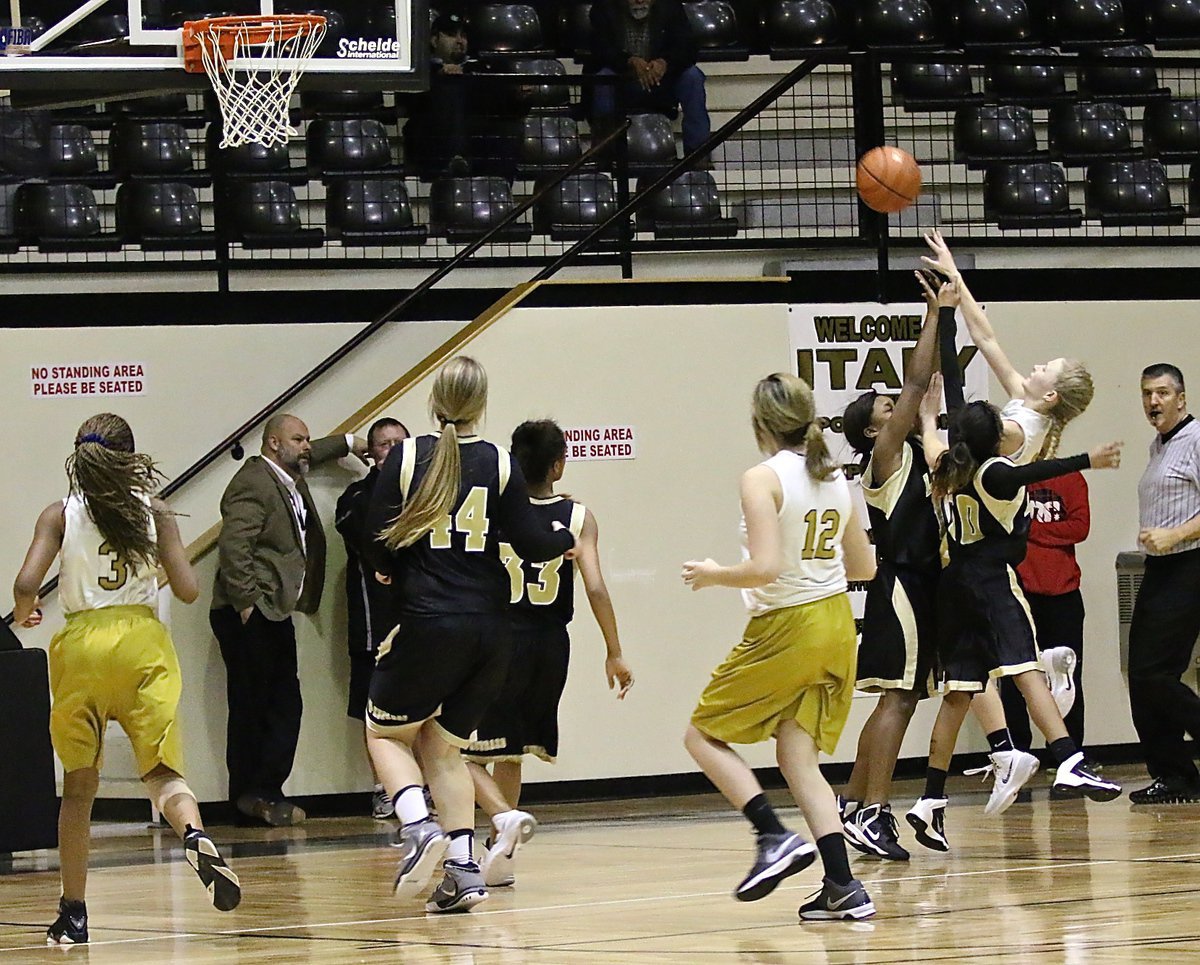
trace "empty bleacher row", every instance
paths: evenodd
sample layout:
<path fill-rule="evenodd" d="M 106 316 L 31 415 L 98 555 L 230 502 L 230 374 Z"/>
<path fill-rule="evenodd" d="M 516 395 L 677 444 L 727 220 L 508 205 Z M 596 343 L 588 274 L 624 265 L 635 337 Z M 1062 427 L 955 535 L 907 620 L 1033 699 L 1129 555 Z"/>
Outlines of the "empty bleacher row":
<path fill-rule="evenodd" d="M 584 154 L 587 133 L 571 114 L 544 113 L 503 120 L 504 157 L 470 177 L 433 176 L 404 161 L 395 108 L 375 95 L 313 95 L 298 122 L 303 136 L 273 148 L 253 144 L 219 151 L 220 125 L 189 107 L 185 96 L 119 104 L 112 111 L 37 116 L 23 139 L 0 137 L 0 163 L 7 161 L 7 206 L 0 201 L 0 247 L 10 252 L 32 245 L 44 252 L 111 252 L 130 244 L 154 251 L 199 251 L 224 242 L 248 248 L 309 248 L 334 240 L 342 245 L 421 246 L 432 235 L 455 243 L 487 232 L 517 205 L 516 188 L 527 195 Z M 558 242 L 580 237 L 617 209 L 617 176 L 641 182 L 666 170 L 678 157 L 671 121 L 658 113 L 631 117 L 626 154 L 617 173 L 612 161 L 584 168 L 552 188 L 536 204 L 531 217 L 508 226 L 500 240 L 526 243 L 536 231 Z M 714 178 L 707 172 L 686 172 L 657 195 L 635 227 L 663 238 L 730 236 L 737 224 L 722 214 Z"/>

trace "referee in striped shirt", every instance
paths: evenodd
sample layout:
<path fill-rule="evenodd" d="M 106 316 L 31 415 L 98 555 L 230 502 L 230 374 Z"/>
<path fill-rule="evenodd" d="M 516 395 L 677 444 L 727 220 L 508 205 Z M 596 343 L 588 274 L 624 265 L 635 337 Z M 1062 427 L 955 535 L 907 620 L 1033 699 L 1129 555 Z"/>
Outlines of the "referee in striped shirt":
<path fill-rule="evenodd" d="M 1149 463 L 1138 485 L 1140 543 L 1146 554 L 1145 572 L 1132 617 L 1129 652 L 1129 681 L 1132 715 L 1153 783 L 1129 796 L 1134 804 L 1169 804 L 1200 800 L 1200 778 L 1184 733 L 1200 742 L 1200 697 L 1180 679 L 1191 663 L 1192 652 L 1200 632 L 1200 425 L 1187 411 L 1183 374 L 1175 365 L 1160 363 L 1145 368 L 1140 381 L 1144 413 L 1158 434 L 1149 446 Z"/>

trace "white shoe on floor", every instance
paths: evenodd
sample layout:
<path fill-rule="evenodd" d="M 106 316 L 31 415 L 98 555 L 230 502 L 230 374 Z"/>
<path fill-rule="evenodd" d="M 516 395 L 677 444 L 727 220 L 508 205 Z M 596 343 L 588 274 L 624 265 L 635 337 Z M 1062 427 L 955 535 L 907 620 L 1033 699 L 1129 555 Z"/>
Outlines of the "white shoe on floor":
<path fill-rule="evenodd" d="M 492 820 L 494 831 L 491 845 L 480 863 L 485 884 L 490 887 L 501 887 L 513 884 L 515 880 L 515 859 L 518 849 L 531 839 L 537 829 L 537 821 L 530 813 L 514 809 L 497 815 Z"/>

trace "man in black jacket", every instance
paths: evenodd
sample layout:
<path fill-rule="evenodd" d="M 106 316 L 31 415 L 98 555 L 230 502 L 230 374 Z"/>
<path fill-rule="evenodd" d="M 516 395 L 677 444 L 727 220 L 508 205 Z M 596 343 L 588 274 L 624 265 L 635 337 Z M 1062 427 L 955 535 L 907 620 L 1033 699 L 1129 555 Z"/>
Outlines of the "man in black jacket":
<path fill-rule="evenodd" d="M 672 111 L 677 104 L 682 108 L 684 152 L 697 148 L 708 136 L 711 128 L 706 104 L 705 75 L 696 65 L 696 48 L 690 25 L 680 0 L 596 0 L 591 9 L 592 47 L 597 74 L 620 77 L 616 85 L 598 84 L 593 95 L 594 126 L 603 131 L 619 111 Z"/>

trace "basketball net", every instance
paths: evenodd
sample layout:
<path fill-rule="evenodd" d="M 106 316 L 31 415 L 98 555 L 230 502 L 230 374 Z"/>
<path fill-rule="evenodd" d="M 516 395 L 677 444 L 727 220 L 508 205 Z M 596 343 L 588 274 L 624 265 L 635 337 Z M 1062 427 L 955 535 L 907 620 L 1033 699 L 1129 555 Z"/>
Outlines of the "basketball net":
<path fill-rule="evenodd" d="M 191 72 L 205 71 L 212 84 L 222 116 L 221 150 L 254 142 L 268 147 L 285 143 L 298 132 L 290 125 L 289 104 L 299 80 L 326 32 L 325 17 L 306 15 L 277 15 L 273 16 L 216 18 L 185 23 L 183 34 L 185 69 Z"/>

